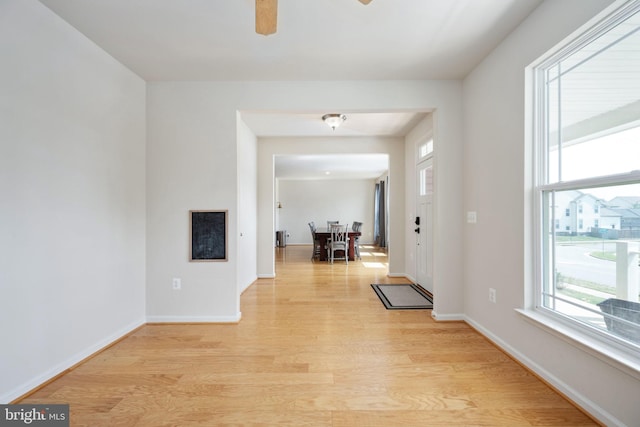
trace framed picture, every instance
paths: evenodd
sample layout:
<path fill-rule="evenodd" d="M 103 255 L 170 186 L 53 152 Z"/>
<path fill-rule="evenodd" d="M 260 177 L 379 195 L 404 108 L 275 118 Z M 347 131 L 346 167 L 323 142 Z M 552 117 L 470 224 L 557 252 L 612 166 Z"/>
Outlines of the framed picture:
<path fill-rule="evenodd" d="M 227 261 L 227 210 L 190 210 L 190 261 Z"/>

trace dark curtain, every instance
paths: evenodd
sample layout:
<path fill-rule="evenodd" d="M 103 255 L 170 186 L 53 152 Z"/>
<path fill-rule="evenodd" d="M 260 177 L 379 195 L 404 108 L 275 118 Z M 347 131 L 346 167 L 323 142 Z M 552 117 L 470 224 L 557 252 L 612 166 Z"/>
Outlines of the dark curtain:
<path fill-rule="evenodd" d="M 386 247 L 387 244 L 386 239 L 386 220 L 385 189 L 385 181 L 380 181 L 375 187 L 375 201 L 374 214 L 375 218 L 374 225 L 374 233 L 375 243 L 380 247 Z"/>

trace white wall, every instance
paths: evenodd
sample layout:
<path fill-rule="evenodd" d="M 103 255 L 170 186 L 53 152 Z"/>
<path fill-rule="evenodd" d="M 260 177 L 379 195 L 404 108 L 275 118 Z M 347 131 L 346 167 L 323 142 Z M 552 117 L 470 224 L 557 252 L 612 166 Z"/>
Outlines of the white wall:
<path fill-rule="evenodd" d="M 369 244 L 373 242 L 374 200 L 376 179 L 345 180 L 337 179 L 321 179 L 319 180 L 279 180 L 279 190 L 278 201 L 284 206 L 276 211 L 276 215 L 279 219 L 279 230 L 286 230 L 289 236 L 287 244 L 313 244 L 308 223 L 313 220 L 318 228 L 326 227 L 326 220 L 339 220 L 341 224 L 348 224 L 350 229 L 354 221 L 363 222 L 360 244 Z"/>
<path fill-rule="evenodd" d="M 525 149 L 525 104 L 524 71 L 525 67 L 609 4 L 609 0 L 558 0 L 545 2 L 464 80 L 464 202 L 465 210 L 477 211 L 477 224 L 465 224 L 464 254 L 465 314 L 469 321 L 576 401 L 609 425 L 637 425 L 640 418 L 640 381 L 632 376 L 526 321 L 514 309 L 523 307 L 528 297 L 525 293 L 525 283 L 530 282 L 532 257 L 531 241 L 526 232 L 531 215 L 530 190 L 530 152 Z M 497 304 L 488 304 L 488 290 L 491 286 L 497 290 Z"/>
<path fill-rule="evenodd" d="M 237 116 L 238 134 L 238 238 L 238 251 L 237 255 L 238 263 L 237 270 L 239 291 L 242 292 L 257 279 L 257 217 L 257 138 L 241 119 L 239 112 Z"/>
<path fill-rule="evenodd" d="M 0 3 L 0 153 L 0 340 L 0 403 L 6 403 L 74 364 L 144 322 L 145 196 L 145 83 L 35 0 L 5 0 Z"/>
<path fill-rule="evenodd" d="M 224 85 L 196 83 L 148 83 L 147 100 L 147 261 L 147 318 L 151 321 L 236 321 L 240 318 L 238 290 L 243 286 L 238 279 L 238 216 L 238 129 L 236 108 L 225 103 Z M 228 210 L 227 262 L 189 262 L 189 210 Z M 171 285 L 174 277 L 182 280 L 182 289 L 174 292 Z M 248 201 L 253 195 L 243 194 L 243 200 Z M 253 219 L 245 218 L 242 223 L 247 224 Z"/>

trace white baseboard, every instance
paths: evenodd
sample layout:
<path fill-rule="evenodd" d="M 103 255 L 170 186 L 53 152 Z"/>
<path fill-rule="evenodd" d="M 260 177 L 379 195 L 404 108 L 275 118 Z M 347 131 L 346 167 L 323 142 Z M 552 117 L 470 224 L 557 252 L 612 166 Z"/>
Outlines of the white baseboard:
<path fill-rule="evenodd" d="M 165 316 L 161 315 L 157 316 L 147 316 L 147 323 L 238 323 L 241 318 L 241 312 L 239 312 L 233 316 L 177 316 L 169 315 Z"/>
<path fill-rule="evenodd" d="M 447 314 L 441 315 L 443 314 L 438 314 L 436 310 L 434 309 L 431 314 L 433 319 L 437 321 L 464 321 L 466 317 L 462 314 Z"/>
<path fill-rule="evenodd" d="M 469 317 L 465 316 L 464 321 L 471 326 L 512 357 L 517 360 L 537 375 L 542 378 L 557 390 L 581 408 L 606 426 L 618 426 L 623 427 L 626 425 L 611 414 L 589 399 L 569 386 L 551 373 L 486 329 Z"/>
<path fill-rule="evenodd" d="M 0 403 L 4 404 L 12 401 L 26 394 L 69 369 L 120 339 L 141 326 L 145 324 L 145 319 L 140 320 L 132 323 L 90 346 L 82 351 L 75 354 L 53 367 L 18 387 L 0 396 Z"/>
<path fill-rule="evenodd" d="M 273 274 L 258 274 L 257 278 L 260 279 L 272 279 L 276 277 L 275 274 L 271 273 Z"/>

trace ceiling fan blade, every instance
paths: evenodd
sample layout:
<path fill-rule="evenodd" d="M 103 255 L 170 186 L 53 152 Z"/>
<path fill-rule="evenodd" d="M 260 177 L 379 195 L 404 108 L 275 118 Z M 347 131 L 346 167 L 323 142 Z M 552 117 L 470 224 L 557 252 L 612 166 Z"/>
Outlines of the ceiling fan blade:
<path fill-rule="evenodd" d="M 359 0 L 362 4 L 367 5 L 373 0 Z"/>
<path fill-rule="evenodd" d="M 264 35 L 267 35 L 275 33 L 277 28 L 277 6 L 278 0 L 255 0 L 255 21 L 256 33 Z"/>

